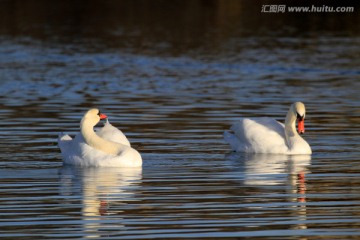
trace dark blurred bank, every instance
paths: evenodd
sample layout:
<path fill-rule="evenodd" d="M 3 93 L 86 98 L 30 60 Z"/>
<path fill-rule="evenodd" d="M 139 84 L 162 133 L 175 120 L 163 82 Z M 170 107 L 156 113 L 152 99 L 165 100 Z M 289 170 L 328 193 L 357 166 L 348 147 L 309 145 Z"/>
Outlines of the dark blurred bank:
<path fill-rule="evenodd" d="M 131 49 L 142 52 L 164 52 L 181 53 L 185 51 L 204 48 L 208 50 L 223 47 L 234 38 L 249 37 L 314 37 L 326 35 L 337 36 L 358 36 L 360 32 L 360 17 L 359 10 L 360 2 L 308 1 L 286 1 L 212 0 L 195 0 L 191 1 L 175 0 L 171 1 L 159 0 L 148 1 L 144 0 L 127 0 L 123 1 L 109 0 L 105 1 L 93 0 L 64 1 L 58 0 L 1 0 L 0 5 L 0 39 L 19 39 L 28 37 L 52 43 L 69 43 L 74 44 L 93 41 L 93 47 L 105 47 Z M 261 8 L 265 5 L 306 6 L 349 6 L 354 7 L 354 12 L 346 13 L 264 13 Z"/>

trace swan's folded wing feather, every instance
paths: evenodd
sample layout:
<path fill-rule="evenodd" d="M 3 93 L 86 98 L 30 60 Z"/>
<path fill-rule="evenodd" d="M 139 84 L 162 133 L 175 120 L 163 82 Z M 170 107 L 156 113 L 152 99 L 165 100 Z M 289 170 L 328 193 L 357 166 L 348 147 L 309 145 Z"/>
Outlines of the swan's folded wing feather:
<path fill-rule="evenodd" d="M 241 151 L 257 153 L 285 153 L 288 149 L 286 143 L 284 129 L 284 125 L 273 119 L 269 118 L 244 118 L 235 123 L 231 128 L 235 135 L 237 139 L 238 145 L 235 151 Z"/>
<path fill-rule="evenodd" d="M 97 135 L 106 140 L 115 142 L 120 143 L 126 146 L 129 146 L 130 148 L 130 143 L 124 133 L 120 130 L 113 126 L 107 121 L 104 125 L 105 126 L 101 128 L 96 131 Z"/>

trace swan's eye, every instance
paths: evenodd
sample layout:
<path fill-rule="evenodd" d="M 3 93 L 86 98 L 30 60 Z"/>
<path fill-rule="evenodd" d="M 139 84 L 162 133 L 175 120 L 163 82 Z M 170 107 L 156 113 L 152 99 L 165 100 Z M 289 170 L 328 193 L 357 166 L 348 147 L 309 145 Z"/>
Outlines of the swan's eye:
<path fill-rule="evenodd" d="M 100 110 L 97 115 L 100 116 L 101 114 Z"/>

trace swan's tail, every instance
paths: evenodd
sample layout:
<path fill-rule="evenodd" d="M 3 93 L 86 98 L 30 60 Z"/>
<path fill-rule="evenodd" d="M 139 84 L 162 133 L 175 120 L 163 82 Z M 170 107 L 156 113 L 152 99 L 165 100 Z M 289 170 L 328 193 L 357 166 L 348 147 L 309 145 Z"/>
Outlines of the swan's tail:
<path fill-rule="evenodd" d="M 72 138 L 68 135 L 61 132 L 61 133 L 58 134 L 58 141 L 65 141 L 72 140 Z"/>
<path fill-rule="evenodd" d="M 232 151 L 236 151 L 240 144 L 241 144 L 239 140 L 236 136 L 236 135 L 232 133 L 229 131 L 224 131 L 224 134 L 223 134 L 225 142 L 226 142 L 231 145 Z"/>

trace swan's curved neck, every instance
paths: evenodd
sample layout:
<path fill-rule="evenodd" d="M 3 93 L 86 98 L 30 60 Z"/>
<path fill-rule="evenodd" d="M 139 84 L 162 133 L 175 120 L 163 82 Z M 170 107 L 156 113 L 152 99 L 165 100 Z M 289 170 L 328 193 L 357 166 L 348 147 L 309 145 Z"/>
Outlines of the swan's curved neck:
<path fill-rule="evenodd" d="M 95 133 L 93 129 L 94 125 L 86 121 L 82 121 L 80 127 L 82 136 L 87 144 L 96 149 L 104 152 L 110 154 L 116 155 L 121 152 L 121 151 L 124 146 L 118 143 L 106 140 L 100 137 Z"/>
<path fill-rule="evenodd" d="M 287 144 L 290 149 L 293 147 L 294 141 L 295 138 L 299 137 L 301 138 L 297 131 L 296 130 L 296 116 L 291 108 L 290 109 L 287 114 L 285 121 L 285 135 Z"/>

